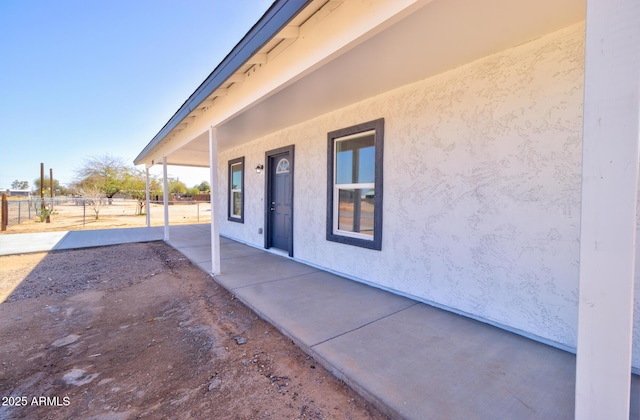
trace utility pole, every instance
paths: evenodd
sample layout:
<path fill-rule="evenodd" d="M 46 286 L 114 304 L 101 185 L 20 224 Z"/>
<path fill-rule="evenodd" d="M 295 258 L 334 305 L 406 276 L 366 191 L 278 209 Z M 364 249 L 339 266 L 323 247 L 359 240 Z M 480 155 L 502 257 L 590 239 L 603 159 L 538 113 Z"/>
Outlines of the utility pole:
<path fill-rule="evenodd" d="M 54 200 L 54 189 L 53 174 L 53 170 L 54 169 L 50 168 L 50 190 L 51 206 L 51 210 L 53 210 Z"/>
<path fill-rule="evenodd" d="M 44 192 L 44 163 L 41 163 L 40 168 L 40 188 L 41 208 L 41 212 L 45 212 Z"/>
<path fill-rule="evenodd" d="M 0 229 L 1 231 L 5 231 L 7 230 L 8 220 L 8 204 L 7 195 L 6 193 L 2 193 L 1 210 L 1 216 Z"/>

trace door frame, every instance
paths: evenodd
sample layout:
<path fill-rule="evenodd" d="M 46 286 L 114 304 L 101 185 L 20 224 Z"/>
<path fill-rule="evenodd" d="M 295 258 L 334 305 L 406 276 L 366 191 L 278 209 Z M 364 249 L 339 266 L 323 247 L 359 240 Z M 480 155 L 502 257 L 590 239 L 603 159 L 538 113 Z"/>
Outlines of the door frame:
<path fill-rule="evenodd" d="M 293 257 L 294 217 L 294 211 L 295 157 L 294 158 L 295 145 L 286 146 L 265 152 L 265 188 L 264 217 L 265 223 L 264 248 L 268 249 L 272 247 L 271 240 L 271 231 L 272 233 L 270 204 L 272 200 L 272 189 L 271 191 L 273 169 L 272 158 L 280 154 L 289 152 L 290 172 L 291 182 L 290 195 L 291 209 L 290 224 L 289 228 L 290 234 L 288 242 L 288 253 L 289 257 Z"/>

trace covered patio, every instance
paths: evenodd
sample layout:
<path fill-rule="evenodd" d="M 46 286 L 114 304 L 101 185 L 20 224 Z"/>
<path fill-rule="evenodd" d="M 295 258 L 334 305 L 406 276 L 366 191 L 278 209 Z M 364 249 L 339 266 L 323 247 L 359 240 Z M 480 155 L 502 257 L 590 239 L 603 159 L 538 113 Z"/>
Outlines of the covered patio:
<path fill-rule="evenodd" d="M 313 277 L 314 272 L 286 273 L 293 263 L 287 258 L 276 268 L 285 274 L 262 282 L 251 275 L 225 278 L 226 266 L 263 256 L 243 255 L 238 261 L 224 255 L 226 245 L 242 254 L 244 247 L 220 239 L 220 224 L 228 206 L 218 154 L 236 146 L 250 147 L 251 142 L 341 108 L 521 44 L 585 20 L 584 104 L 582 142 L 579 248 L 579 316 L 575 362 L 570 354 L 518 336 L 530 348 L 545 348 L 538 359 L 519 359 L 520 351 L 506 330 L 487 342 L 481 332 L 487 325 L 464 318 L 460 340 L 418 324 L 410 324 L 409 339 L 421 344 L 419 360 L 442 360 L 446 352 L 473 361 L 481 353 L 494 354 L 480 365 L 465 365 L 482 384 L 461 396 L 469 400 L 468 410 L 514 409 L 514 415 L 547 417 L 542 406 L 568 407 L 562 416 L 582 418 L 626 418 L 631 394 L 631 413 L 637 413 L 637 376 L 630 381 L 634 341 L 634 295 L 637 291 L 636 259 L 639 154 L 640 64 L 638 22 L 640 7 L 632 0 L 545 1 L 529 2 L 496 1 L 491 7 L 464 0 L 370 1 L 364 11 L 346 1 L 313 1 L 303 2 L 278 1 L 191 96 L 136 158 L 135 164 L 163 165 L 167 200 L 167 165 L 188 165 L 210 167 L 212 221 L 208 232 L 182 237 L 165 222 L 163 238 L 183 250 L 264 317 L 272 321 L 272 311 L 281 309 L 276 295 L 269 299 L 265 282 L 275 288 L 298 276 Z M 440 310 L 407 302 L 400 292 L 391 299 L 407 303 L 351 329 L 303 341 L 294 327 L 282 328 L 322 360 L 332 353 L 346 352 L 341 358 L 349 358 L 348 346 L 360 353 L 335 372 L 340 376 L 353 369 L 366 376 L 372 373 L 351 365 L 376 343 L 337 345 L 343 337 L 358 337 L 357 333 L 411 311 L 428 312 L 430 317 L 440 318 Z M 416 390 L 429 393 L 437 382 L 444 402 L 451 404 L 452 394 L 470 376 L 444 378 L 452 366 L 440 371 L 422 371 L 422 379 L 396 396 L 398 400 Z M 506 399 L 475 401 L 472 394 L 487 384 L 487 378 L 497 382 L 500 391 L 512 396 Z M 403 365 L 405 349 L 391 348 L 393 370 L 383 374 L 403 376 L 416 366 Z M 509 393 L 525 383 L 551 395 L 541 396 L 527 386 L 528 397 L 520 398 Z M 530 361 L 529 376 L 502 382 L 496 379 L 507 372 L 525 371 Z M 393 330 L 406 321 L 398 321 L 376 345 L 395 345 Z M 294 309 L 275 324 L 294 321 L 300 314 Z M 459 315 L 447 314 L 445 325 L 457 324 Z M 548 371 L 543 368 L 550 360 L 562 360 Z M 419 55 L 413 47 L 415 40 L 423 40 Z M 391 388 L 374 395 L 395 395 Z M 551 384 L 551 372 L 562 372 Z M 502 342 L 503 347 L 492 348 L 493 341 Z M 307 294 L 314 283 L 304 282 Z M 469 415 L 470 410 L 448 414 Z M 475 330 L 484 338 L 472 339 Z M 380 369 L 380 365 L 369 365 L 368 370 Z M 360 292 L 360 283 L 349 283 Z M 246 169 L 253 170 L 254 162 L 249 162 Z M 414 412 L 399 415 L 414 418 Z M 485 370 L 504 360 L 490 372 Z M 548 373 L 538 376 L 536 368 Z M 560 397 L 552 403 L 546 397 Z M 511 348 L 509 356 L 501 352 Z"/>
<path fill-rule="evenodd" d="M 394 418 L 420 419 L 427 418 L 463 418 L 484 419 L 507 418 L 572 419 L 574 410 L 575 374 L 575 355 L 528 339 L 513 333 L 362 284 L 295 261 L 289 258 L 222 237 L 220 241 L 223 272 L 214 279 L 262 317 L 270 322 L 333 373 Z M 4 254 L 74 249 L 162 239 L 162 228 L 153 227 L 146 233 L 138 228 L 61 232 L 47 243 L 42 241 L 42 234 L 18 234 L 0 236 L 0 247 Z M 205 272 L 211 272 L 210 226 L 206 224 L 170 226 L 171 238 L 168 243 L 182 253 Z M 640 377 L 632 376 L 630 405 L 629 419 L 640 417 Z M 32 243 L 40 243 L 40 248 L 34 249 Z"/>
<path fill-rule="evenodd" d="M 574 419 L 576 359 L 575 355 L 480 322 L 329 273 L 278 254 L 253 247 L 222 237 L 220 241 L 222 271 L 214 279 L 263 318 L 275 326 L 329 370 L 394 418 L 419 419 L 429 418 L 504 419 Z M 171 238 L 168 242 L 206 272 L 211 271 L 210 229 L 208 225 L 170 226 Z M 640 377 L 632 375 L 629 419 L 640 418 Z"/>

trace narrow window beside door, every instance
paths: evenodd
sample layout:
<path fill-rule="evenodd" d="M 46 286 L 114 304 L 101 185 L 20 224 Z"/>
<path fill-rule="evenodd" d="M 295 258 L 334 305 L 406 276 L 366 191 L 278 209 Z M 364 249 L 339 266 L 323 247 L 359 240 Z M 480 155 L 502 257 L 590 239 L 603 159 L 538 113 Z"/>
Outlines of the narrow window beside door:
<path fill-rule="evenodd" d="M 382 181 L 383 137 L 384 119 L 374 121 L 328 133 L 328 178 L 329 182 L 327 194 L 327 240 L 379 250 L 381 249 L 382 222 Z"/>
<path fill-rule="evenodd" d="M 229 169 L 229 192 L 228 197 L 229 197 L 228 220 L 241 223 L 244 222 L 244 171 L 244 157 L 243 157 L 228 161 Z"/>

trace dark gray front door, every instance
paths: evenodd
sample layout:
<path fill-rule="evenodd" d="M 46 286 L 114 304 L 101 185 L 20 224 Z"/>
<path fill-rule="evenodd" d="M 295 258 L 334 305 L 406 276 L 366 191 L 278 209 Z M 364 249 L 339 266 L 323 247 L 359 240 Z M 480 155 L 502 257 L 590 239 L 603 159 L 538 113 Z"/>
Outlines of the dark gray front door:
<path fill-rule="evenodd" d="M 268 230 L 267 247 L 274 247 L 286 251 L 292 256 L 292 233 L 293 169 L 293 150 L 287 150 L 282 152 L 271 154 L 267 156 L 268 169 L 268 183 L 267 187 L 268 207 L 267 218 Z"/>

